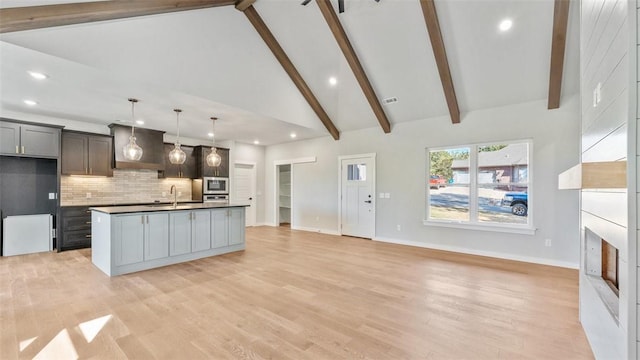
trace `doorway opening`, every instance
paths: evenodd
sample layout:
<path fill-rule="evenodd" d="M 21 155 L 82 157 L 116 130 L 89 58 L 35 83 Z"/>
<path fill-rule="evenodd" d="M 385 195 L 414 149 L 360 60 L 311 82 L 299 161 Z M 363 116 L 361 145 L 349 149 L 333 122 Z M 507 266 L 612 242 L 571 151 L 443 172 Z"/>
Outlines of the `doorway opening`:
<path fill-rule="evenodd" d="M 291 164 L 277 165 L 277 183 L 278 195 L 276 200 L 278 204 L 277 219 L 277 226 L 291 227 L 291 213 L 292 197 L 291 182 L 292 178 L 291 173 Z"/>

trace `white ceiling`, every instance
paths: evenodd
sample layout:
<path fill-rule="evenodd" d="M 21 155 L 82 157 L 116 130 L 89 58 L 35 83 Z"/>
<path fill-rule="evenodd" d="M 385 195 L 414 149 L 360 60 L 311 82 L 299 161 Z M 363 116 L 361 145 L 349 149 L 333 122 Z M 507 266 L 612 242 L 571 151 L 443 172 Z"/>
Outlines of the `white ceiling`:
<path fill-rule="evenodd" d="M 0 109 L 101 124 L 131 119 L 127 97 L 139 97 L 135 116 L 145 120 L 145 126 L 175 134 L 175 107 L 181 108 L 181 135 L 205 141 L 211 128 L 210 116 L 218 116 L 216 138 L 250 143 L 257 140 L 266 145 L 291 141 L 289 134 L 295 131 L 300 139 L 329 135 L 320 121 L 244 15 L 231 6 L 11 33 L 0 35 Z M 542 99 L 547 97 L 553 12 L 553 0 L 438 0 L 436 5 L 462 116 L 468 111 Z M 400 101 L 383 107 L 392 124 L 448 114 L 439 78 L 418 0 L 345 0 L 346 10 L 339 17 L 380 100 L 394 95 Z M 340 131 L 379 126 L 377 121 L 315 2 L 302 6 L 294 0 L 258 0 L 254 5 Z M 578 4 L 572 1 L 562 97 L 578 93 Z M 503 18 L 514 19 L 512 31 L 500 34 L 496 27 Z M 50 75 L 46 81 L 35 81 L 28 76 L 27 70 L 38 70 Z M 25 1 L 2 0 L 0 7 L 25 6 Z M 38 100 L 38 107 L 27 108 L 21 101 L 26 98 Z M 31 0 L 29 5 L 69 2 L 57 0 Z M 329 76 L 338 77 L 338 85 L 332 88 L 328 83 Z"/>

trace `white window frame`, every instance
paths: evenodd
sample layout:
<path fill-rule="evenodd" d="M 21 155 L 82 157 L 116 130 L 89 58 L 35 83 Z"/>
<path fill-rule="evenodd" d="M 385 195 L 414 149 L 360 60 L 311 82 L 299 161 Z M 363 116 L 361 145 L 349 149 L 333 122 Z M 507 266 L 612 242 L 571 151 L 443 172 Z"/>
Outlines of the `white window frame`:
<path fill-rule="evenodd" d="M 425 194 L 425 216 L 423 221 L 424 225 L 429 226 L 444 227 L 475 230 L 501 232 L 531 235 L 534 235 L 536 230 L 534 226 L 534 202 L 531 200 L 535 199 L 533 192 L 534 185 L 533 156 L 533 141 L 529 139 L 496 141 L 468 144 L 462 144 L 438 147 L 430 147 L 425 149 L 426 163 L 425 184 L 424 188 Z M 527 224 L 507 224 L 483 222 L 478 222 L 478 168 L 477 163 L 478 151 L 478 147 L 505 144 L 517 144 L 520 143 L 528 143 L 528 177 L 527 188 L 528 199 Z M 437 151 L 455 149 L 470 148 L 469 161 L 469 221 L 437 219 L 430 219 L 429 209 L 430 201 L 429 181 L 430 171 L 430 151 Z"/>

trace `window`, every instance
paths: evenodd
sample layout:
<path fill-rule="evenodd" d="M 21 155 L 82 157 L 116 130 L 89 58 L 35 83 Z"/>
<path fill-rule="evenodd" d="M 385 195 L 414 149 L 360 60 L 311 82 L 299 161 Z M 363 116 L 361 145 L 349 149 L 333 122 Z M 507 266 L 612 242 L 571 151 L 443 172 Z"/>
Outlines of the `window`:
<path fill-rule="evenodd" d="M 462 227 L 533 234 L 530 204 L 529 200 L 531 196 L 530 185 L 530 156 L 532 144 L 530 141 L 511 141 L 495 143 L 469 145 L 427 149 L 427 166 L 428 172 L 426 190 L 426 215 L 425 224 L 430 225 Z"/>

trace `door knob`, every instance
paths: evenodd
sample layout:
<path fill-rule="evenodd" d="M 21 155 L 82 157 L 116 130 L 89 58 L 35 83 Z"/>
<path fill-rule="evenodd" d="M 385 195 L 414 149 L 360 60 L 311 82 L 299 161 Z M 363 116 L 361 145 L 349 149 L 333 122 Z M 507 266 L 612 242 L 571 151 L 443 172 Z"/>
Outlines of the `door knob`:
<path fill-rule="evenodd" d="M 372 203 L 372 201 L 370 200 L 366 200 L 363 202 L 368 203 Z"/>
<path fill-rule="evenodd" d="M 251 202 L 252 198 L 252 197 L 250 197 L 249 199 Z"/>

